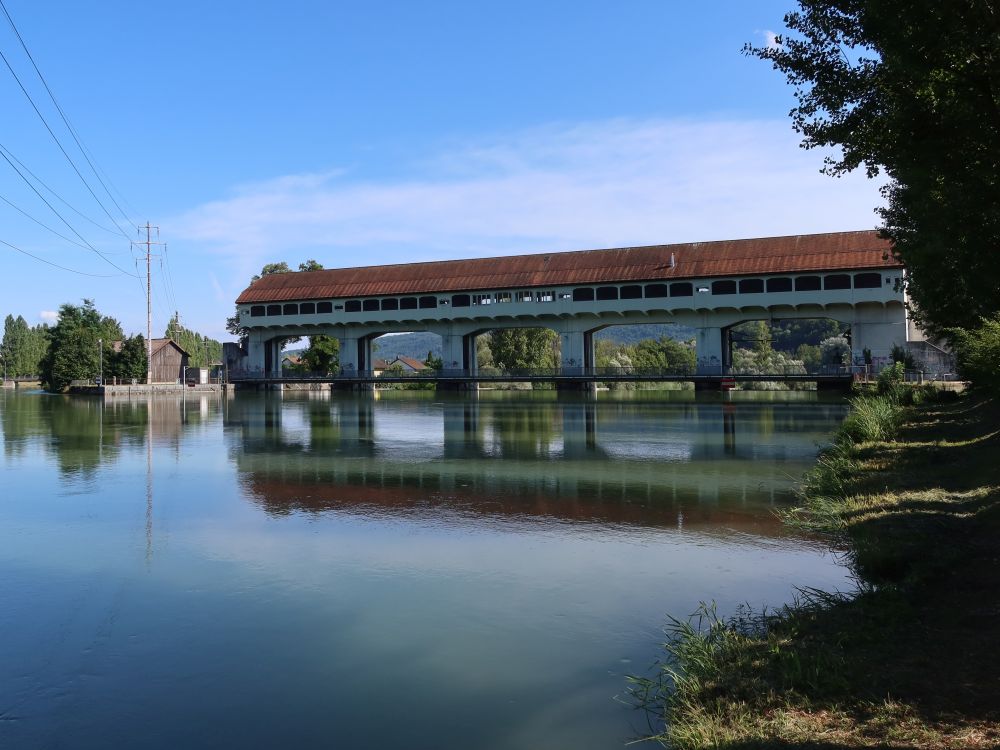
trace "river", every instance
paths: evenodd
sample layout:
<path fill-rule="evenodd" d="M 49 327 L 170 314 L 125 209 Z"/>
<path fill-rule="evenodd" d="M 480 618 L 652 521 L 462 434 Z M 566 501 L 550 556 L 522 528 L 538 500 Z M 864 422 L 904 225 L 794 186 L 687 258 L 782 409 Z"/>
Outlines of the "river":
<path fill-rule="evenodd" d="M 742 604 L 776 606 L 791 600 L 796 586 L 850 589 L 849 573 L 822 543 L 784 528 L 773 515 L 845 414 L 845 404 L 810 393 L 703 395 L 680 391 L 562 398 L 551 392 L 442 397 L 433 393 L 382 393 L 377 397 L 312 393 L 161 398 L 154 401 L 102 401 L 6 390 L 0 398 L 0 746 L 7 748 L 478 748 L 618 748 L 648 730 L 643 716 L 620 701 L 628 674 L 647 674 L 659 654 L 667 615 L 684 617 L 707 600 L 729 615 Z"/>

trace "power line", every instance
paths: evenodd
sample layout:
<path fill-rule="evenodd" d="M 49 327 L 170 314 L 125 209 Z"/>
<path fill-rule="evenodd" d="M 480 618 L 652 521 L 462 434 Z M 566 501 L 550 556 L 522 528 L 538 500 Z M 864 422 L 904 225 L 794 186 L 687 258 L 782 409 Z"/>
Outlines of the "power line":
<path fill-rule="evenodd" d="M 0 155 L 17 173 L 21 178 L 63 223 L 90 249 L 109 264 L 117 270 L 126 275 L 130 275 L 130 273 L 121 268 L 109 259 L 95 247 L 90 243 L 68 222 L 19 170 L 8 157 L 5 149 L 0 143 Z"/>
<path fill-rule="evenodd" d="M 85 272 L 66 267 L 33 254 L 1 239 L 0 244 L 5 246 L 34 259 L 60 269 L 77 274 L 90 277 L 101 278 L 113 278 L 117 275 L 113 275 L 94 274 Z"/>
<path fill-rule="evenodd" d="M 87 246 L 64 235 L 53 229 L 43 222 L 39 220 L 18 206 L 2 195 L 0 195 L 0 201 L 2 201 L 23 215 L 30 220 L 67 242 L 83 249 L 89 249 Z"/>
<path fill-rule="evenodd" d="M 55 97 L 45 78 L 39 68 L 4 3 L 0 0 L 0 6 L 8 22 L 18 39 L 23 49 L 67 129 L 70 133 L 91 169 L 108 196 L 129 223 L 133 223 L 126 213 L 117 202 L 100 174 L 103 170 L 98 169 L 67 116 Z M 128 203 L 112 183 L 112 187 L 122 197 L 124 202 Z M 107 183 L 111 183 L 110 177 Z"/>
<path fill-rule="evenodd" d="M 79 216 L 99 229 L 108 233 L 117 235 L 119 233 L 99 223 L 82 212 L 67 201 L 33 172 L 8 149 L 0 145 L 8 157 L 14 161 L 18 166 L 60 202 Z"/>
<path fill-rule="evenodd" d="M 111 214 L 95 193 L 50 126 L 5 55 L 0 49 L 0 57 L 3 61 L 54 141 L 59 149 L 91 195 L 118 230 L 126 239 L 130 239 L 129 235 L 123 231 Z"/>

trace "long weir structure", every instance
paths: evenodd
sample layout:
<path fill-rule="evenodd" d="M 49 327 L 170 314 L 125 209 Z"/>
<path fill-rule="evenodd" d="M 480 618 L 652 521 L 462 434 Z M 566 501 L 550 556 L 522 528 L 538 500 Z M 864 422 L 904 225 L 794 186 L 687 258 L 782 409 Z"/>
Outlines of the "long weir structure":
<path fill-rule="evenodd" d="M 733 372 L 731 328 L 747 321 L 828 318 L 849 325 L 852 363 L 888 361 L 894 347 L 925 338 L 908 317 L 901 264 L 892 256 L 890 244 L 871 230 L 833 233 L 359 267 L 265 275 L 252 283 L 236 300 L 239 322 L 246 332 L 246 345 L 229 362 L 231 382 L 249 384 L 292 382 L 299 378 L 281 371 L 281 351 L 286 340 L 322 334 L 339 340 L 339 372 L 310 378 L 350 387 L 388 380 L 373 373 L 372 341 L 387 333 L 425 331 L 441 336 L 443 368 L 433 376 L 442 384 L 468 384 L 491 379 L 548 380 L 562 386 L 615 379 L 666 380 L 685 379 L 712 385 L 725 378 L 762 379 L 761 375 Z M 633 375 L 600 372 L 595 366 L 594 334 L 607 326 L 681 323 L 695 330 L 696 372 L 685 376 L 677 373 Z M 494 328 L 543 328 L 554 330 L 560 338 L 560 367 L 553 372 L 486 376 L 476 370 L 476 336 Z M 763 379 L 841 379 L 851 376 L 849 368 L 829 375 L 773 374 Z"/>

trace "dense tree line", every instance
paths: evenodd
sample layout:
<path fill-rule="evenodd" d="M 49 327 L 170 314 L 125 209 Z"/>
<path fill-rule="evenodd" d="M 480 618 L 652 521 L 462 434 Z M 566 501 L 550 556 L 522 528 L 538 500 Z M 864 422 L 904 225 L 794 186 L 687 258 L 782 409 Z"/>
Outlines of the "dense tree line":
<path fill-rule="evenodd" d="M 49 331 L 48 348 L 40 363 L 41 380 L 47 389 L 55 392 L 62 391 L 74 380 L 92 381 L 103 374 L 106 381 L 115 378 L 128 381 L 134 378 L 144 382 L 146 374 L 146 359 L 145 342 L 142 336 L 125 337 L 120 322 L 109 316 L 102 316 L 92 300 L 84 299 L 82 305 L 65 304 L 60 307 L 57 322 Z"/>
<path fill-rule="evenodd" d="M 50 331 L 47 325 L 41 324 L 31 327 L 22 316 L 7 315 L 4 324 L 3 340 L 0 344 L 0 355 L 7 378 L 39 375 L 41 362 L 48 348 Z"/>
<path fill-rule="evenodd" d="M 187 328 L 181 325 L 176 314 L 169 322 L 165 331 L 165 336 L 175 341 L 189 356 L 189 367 L 206 367 L 222 361 L 222 343 Z"/>

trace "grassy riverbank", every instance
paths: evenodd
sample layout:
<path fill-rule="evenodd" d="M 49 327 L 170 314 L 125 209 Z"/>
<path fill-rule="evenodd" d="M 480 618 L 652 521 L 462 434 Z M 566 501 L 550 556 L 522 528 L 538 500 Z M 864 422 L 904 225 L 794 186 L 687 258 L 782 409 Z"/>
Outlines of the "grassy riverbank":
<path fill-rule="evenodd" d="M 831 535 L 834 545 L 846 550 L 861 582 L 861 594 L 851 598 L 805 591 L 797 604 L 778 612 L 721 622 L 705 612 L 700 621 L 673 623 L 669 663 L 658 681 L 639 683 L 638 691 L 647 704 L 666 705 L 667 732 L 659 739 L 675 748 L 840 748 L 874 746 L 909 748 L 975 748 L 1000 746 L 1000 500 L 1000 406 L 995 400 L 965 395 L 951 402 L 885 409 L 885 404 L 864 404 L 845 423 L 836 445 L 826 452 L 804 483 L 802 507 L 788 513 L 786 521 Z"/>

